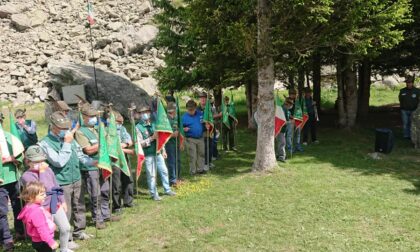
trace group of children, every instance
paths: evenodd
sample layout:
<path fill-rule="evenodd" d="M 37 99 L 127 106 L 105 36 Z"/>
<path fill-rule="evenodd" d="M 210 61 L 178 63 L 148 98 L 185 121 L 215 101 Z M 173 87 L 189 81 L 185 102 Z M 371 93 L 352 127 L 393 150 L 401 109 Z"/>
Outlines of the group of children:
<path fill-rule="evenodd" d="M 304 152 L 302 145 L 307 146 L 308 144 L 309 133 L 311 137 L 311 143 L 315 144 L 319 143 L 316 136 L 316 127 L 318 119 L 316 104 L 312 96 L 312 90 L 306 87 L 303 94 L 299 99 L 296 89 L 289 89 L 288 94 L 282 107 L 285 116 L 286 122 L 285 126 L 281 130 L 277 137 L 276 159 L 281 162 L 286 162 L 287 153 Z M 301 108 L 306 107 L 308 119 L 303 126 L 297 126 L 294 118 L 296 106 L 298 102 L 300 103 L 298 107 Z M 301 135 L 303 130 L 303 140 L 302 142 Z"/>

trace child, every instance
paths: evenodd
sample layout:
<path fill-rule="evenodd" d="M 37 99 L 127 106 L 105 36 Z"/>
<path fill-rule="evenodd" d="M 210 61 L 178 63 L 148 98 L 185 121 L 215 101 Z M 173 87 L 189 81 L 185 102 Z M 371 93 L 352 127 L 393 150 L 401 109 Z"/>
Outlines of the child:
<path fill-rule="evenodd" d="M 60 236 L 60 252 L 71 252 L 79 246 L 72 241 L 69 244 L 69 240 L 71 229 L 70 224 L 67 218 L 66 213 L 67 208 L 62 190 L 59 186 L 54 173 L 47 163 L 45 163 L 46 157 L 42 149 L 37 145 L 33 145 L 28 148 L 25 154 L 27 165 L 29 169 L 25 172 L 23 174 L 20 180 L 24 188 L 31 182 L 38 181 L 44 185 L 48 195 L 42 205 L 48 212 L 52 214 L 53 219 L 59 230 Z"/>
<path fill-rule="evenodd" d="M 25 207 L 22 210 L 18 217 L 19 220 L 22 220 L 26 227 L 27 233 L 32 238 L 32 247 L 39 252 L 51 252 L 58 248 L 58 243 L 54 239 L 55 224 L 53 223 L 51 214 L 42 207 L 42 205 L 46 197 L 45 187 L 41 182 L 33 181 L 35 182 L 30 182 L 22 192 L 21 197 L 26 203 Z"/>

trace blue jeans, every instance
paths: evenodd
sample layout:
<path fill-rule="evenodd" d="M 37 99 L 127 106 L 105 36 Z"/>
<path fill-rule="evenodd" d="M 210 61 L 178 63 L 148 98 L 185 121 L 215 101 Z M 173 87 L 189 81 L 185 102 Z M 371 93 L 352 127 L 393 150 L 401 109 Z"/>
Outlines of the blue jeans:
<path fill-rule="evenodd" d="M 169 180 L 170 184 L 172 184 L 176 183 L 178 177 L 179 177 L 180 173 L 181 163 L 180 157 L 180 153 L 179 144 L 177 149 L 176 143 L 172 142 L 168 142 L 165 146 L 165 147 L 167 154 L 167 160 L 166 160 L 169 176 Z"/>
<path fill-rule="evenodd" d="M 403 134 L 404 138 L 411 138 L 411 116 L 413 112 L 414 111 L 405 110 L 401 110 L 401 113 L 403 125 Z"/>
<path fill-rule="evenodd" d="M 146 170 L 147 180 L 149 191 L 152 197 L 154 196 L 158 196 L 158 194 L 156 184 L 156 176 L 157 172 L 159 173 L 165 193 L 167 193 L 171 192 L 171 189 L 169 185 L 168 174 L 168 172 L 163 156 L 160 154 L 156 156 L 146 156 L 145 160 Z"/>
<path fill-rule="evenodd" d="M 294 150 L 299 150 L 299 151 L 303 150 L 300 143 L 301 134 L 301 130 L 300 128 L 298 129 L 295 128 L 295 124 L 291 122 L 288 122 L 286 125 L 286 147 L 288 151 L 293 151 L 292 148 L 293 146 L 294 148 Z M 295 142 L 293 143 L 292 144 L 292 139 Z M 294 143 L 294 147 L 293 145 Z"/>

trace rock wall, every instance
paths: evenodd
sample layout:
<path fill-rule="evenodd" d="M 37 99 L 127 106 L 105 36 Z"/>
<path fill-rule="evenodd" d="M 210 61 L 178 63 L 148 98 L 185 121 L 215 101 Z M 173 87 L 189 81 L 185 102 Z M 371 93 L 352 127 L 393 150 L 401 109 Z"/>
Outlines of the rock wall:
<path fill-rule="evenodd" d="M 50 62 L 73 63 L 82 66 L 91 66 L 94 60 L 98 69 L 115 74 L 127 80 L 129 85 L 137 85 L 151 94 L 156 91 L 156 82 L 151 75 L 156 68 L 163 65 L 164 53 L 153 47 L 153 42 L 159 30 L 153 25 L 153 15 L 157 12 L 147 0 L 94 0 L 94 15 L 96 23 L 92 27 L 92 42 L 88 26 L 85 0 L 73 0 L 69 1 L 55 0 L 0 0 L 0 42 L 2 46 L 0 52 L 0 99 L 12 101 L 16 104 L 39 102 L 46 98 L 52 76 L 47 67 Z M 94 48 L 94 55 L 91 49 L 91 41 Z"/>

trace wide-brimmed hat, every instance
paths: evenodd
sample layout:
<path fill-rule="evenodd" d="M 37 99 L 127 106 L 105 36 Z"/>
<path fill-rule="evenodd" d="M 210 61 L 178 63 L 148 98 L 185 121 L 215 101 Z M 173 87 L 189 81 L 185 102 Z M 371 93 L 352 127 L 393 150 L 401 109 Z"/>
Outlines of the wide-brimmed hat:
<path fill-rule="evenodd" d="M 136 112 L 138 113 L 149 112 L 151 111 L 151 108 L 148 106 L 143 106 L 136 108 Z"/>
<path fill-rule="evenodd" d="M 16 118 L 25 116 L 26 114 L 26 109 L 17 109 L 15 112 L 15 116 Z"/>
<path fill-rule="evenodd" d="M 58 101 L 56 102 L 58 110 L 61 111 L 67 111 L 71 110 L 71 109 L 65 101 Z"/>
<path fill-rule="evenodd" d="M 89 104 L 86 104 L 81 107 L 81 112 L 83 115 L 91 117 L 96 116 L 98 115 L 98 111 L 97 110 L 93 108 L 93 106 Z"/>
<path fill-rule="evenodd" d="M 47 158 L 44 152 L 40 146 L 36 145 L 29 146 L 25 153 L 25 157 L 30 161 L 34 162 L 45 161 Z"/>
<path fill-rule="evenodd" d="M 206 92 L 202 91 L 204 92 L 200 92 L 198 95 L 199 98 L 204 97 L 208 98 L 206 97 L 208 96 Z"/>
<path fill-rule="evenodd" d="M 71 128 L 72 124 L 71 120 L 61 111 L 57 111 L 50 115 L 50 117 L 51 123 L 59 128 L 67 128 L 65 129 Z"/>
<path fill-rule="evenodd" d="M 167 106 L 167 112 L 172 112 L 176 111 L 176 104 L 174 103 L 168 103 Z"/>

